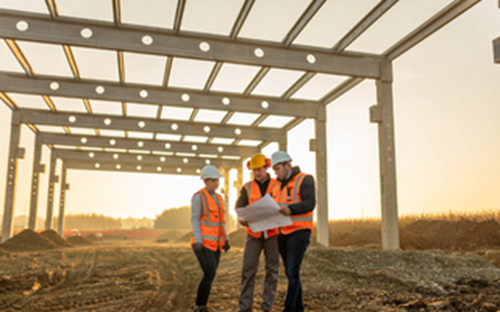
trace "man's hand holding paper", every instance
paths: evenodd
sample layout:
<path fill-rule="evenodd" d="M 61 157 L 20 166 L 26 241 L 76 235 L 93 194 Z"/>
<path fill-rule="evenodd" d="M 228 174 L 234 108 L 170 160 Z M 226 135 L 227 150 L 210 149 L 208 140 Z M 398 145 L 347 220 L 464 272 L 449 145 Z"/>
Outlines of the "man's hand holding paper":
<path fill-rule="evenodd" d="M 272 198 L 269 194 L 268 194 L 256 202 L 246 207 L 235 209 L 238 215 L 240 220 L 247 223 L 253 232 L 259 232 L 275 228 L 292 224 L 291 218 L 280 213 L 280 208 L 276 202 Z"/>

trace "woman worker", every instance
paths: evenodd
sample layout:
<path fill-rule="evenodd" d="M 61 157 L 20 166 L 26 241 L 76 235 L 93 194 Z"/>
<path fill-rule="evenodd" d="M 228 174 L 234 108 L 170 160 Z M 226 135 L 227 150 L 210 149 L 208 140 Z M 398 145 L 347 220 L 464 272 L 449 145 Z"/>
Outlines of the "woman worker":
<path fill-rule="evenodd" d="M 191 244 L 194 252 L 203 271 L 204 275 L 198 287 L 194 312 L 208 311 L 206 307 L 212 285 L 220 259 L 221 250 L 227 251 L 230 247 L 225 229 L 225 215 L 224 202 L 221 196 L 215 192 L 219 185 L 219 178 L 223 176 L 214 165 L 207 165 L 202 169 L 201 174 L 205 187 L 200 190 L 193 195 L 191 205 L 191 222 L 193 231 L 191 239 Z"/>

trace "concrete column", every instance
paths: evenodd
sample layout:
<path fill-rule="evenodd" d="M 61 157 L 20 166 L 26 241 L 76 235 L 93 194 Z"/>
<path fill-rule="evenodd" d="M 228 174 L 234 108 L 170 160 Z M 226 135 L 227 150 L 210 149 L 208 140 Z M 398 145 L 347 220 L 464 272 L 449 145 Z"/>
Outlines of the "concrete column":
<path fill-rule="evenodd" d="M 282 151 L 288 152 L 287 151 L 287 135 L 286 132 L 278 143 L 279 145 L 279 150 Z"/>
<path fill-rule="evenodd" d="M 7 168 L 6 189 L 3 215 L 2 234 L 2 243 L 11 238 L 13 233 L 13 224 L 14 208 L 17 174 L 18 158 L 24 158 L 24 149 L 19 148 L 20 134 L 20 115 L 14 111 L 12 114 L 10 139 Z"/>
<path fill-rule="evenodd" d="M 317 239 L 319 243 L 325 246 L 329 246 L 329 239 L 328 194 L 327 171 L 327 141 L 326 134 L 327 130 L 326 125 L 326 107 L 322 106 L 319 110 L 317 119 L 315 121 L 315 139 L 310 141 L 310 150 L 315 152 L 316 156 L 316 172 L 317 208 L 316 212 L 317 220 Z"/>
<path fill-rule="evenodd" d="M 230 216 L 229 212 L 232 207 L 230 207 L 229 196 L 229 169 L 225 167 L 225 168 L 222 169 L 222 173 L 224 178 L 224 184 L 222 192 L 224 196 L 225 204 L 225 217 L 226 221 L 225 228 L 228 234 L 231 226 L 229 225 Z"/>
<path fill-rule="evenodd" d="M 243 165 L 242 165 L 237 168 L 237 179 L 233 185 L 237 190 L 238 193 L 239 191 L 243 185 Z M 242 228 L 242 227 L 238 221 L 236 221 L 236 228 L 238 229 Z"/>
<path fill-rule="evenodd" d="M 34 153 L 31 189 L 30 206 L 29 217 L 28 228 L 32 230 L 36 229 L 37 210 L 38 206 L 38 202 L 40 179 L 40 174 L 45 172 L 45 167 L 41 163 L 42 144 L 41 143 L 40 138 L 37 134 L 35 140 Z"/>
<path fill-rule="evenodd" d="M 370 117 L 372 122 L 378 123 L 379 156 L 380 166 L 380 173 L 382 220 L 382 248 L 385 250 L 400 248 L 399 236 L 397 193 L 396 173 L 394 139 L 394 125 L 393 108 L 392 85 L 392 65 L 389 63 L 383 67 L 383 78 L 376 81 L 377 95 L 377 105 L 370 108 Z"/>
<path fill-rule="evenodd" d="M 56 168 L 56 160 L 57 160 L 53 151 L 51 151 L 51 157 L 49 177 L 48 195 L 47 202 L 47 208 L 45 224 L 45 230 L 48 230 L 52 228 L 53 209 L 54 199 L 54 191 L 55 185 L 58 181 L 58 177 L 57 177 L 55 172 Z"/>
<path fill-rule="evenodd" d="M 61 175 L 60 197 L 59 206 L 58 228 L 58 232 L 61 237 L 63 236 L 64 225 L 65 209 L 65 203 L 66 191 L 69 190 L 69 184 L 67 184 L 67 169 L 65 161 L 63 160 Z"/>

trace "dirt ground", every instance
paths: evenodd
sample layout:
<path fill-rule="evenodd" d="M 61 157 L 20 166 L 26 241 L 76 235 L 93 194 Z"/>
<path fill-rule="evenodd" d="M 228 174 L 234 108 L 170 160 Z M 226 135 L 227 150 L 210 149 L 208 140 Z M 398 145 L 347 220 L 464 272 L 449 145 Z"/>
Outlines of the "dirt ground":
<path fill-rule="evenodd" d="M 193 306 L 197 285 L 202 275 L 201 270 L 187 243 L 178 244 L 128 240 L 96 243 L 92 245 L 25 252 L 0 250 L 0 311 L 189 311 Z M 484 256 L 473 253 L 445 253 L 441 251 L 384 251 L 361 248 L 335 248 L 309 247 L 304 261 L 301 274 L 306 311 L 496 311 L 500 309 L 500 269 L 489 262 L 485 257 L 495 258 L 500 252 L 493 250 L 488 251 Z M 243 248 L 233 247 L 229 252 L 223 255 L 209 302 L 210 311 L 237 311 L 242 254 Z M 274 311 L 282 311 L 286 288 L 286 278 L 281 267 Z M 262 260 L 256 283 L 254 311 L 259 311 L 264 273 Z"/>

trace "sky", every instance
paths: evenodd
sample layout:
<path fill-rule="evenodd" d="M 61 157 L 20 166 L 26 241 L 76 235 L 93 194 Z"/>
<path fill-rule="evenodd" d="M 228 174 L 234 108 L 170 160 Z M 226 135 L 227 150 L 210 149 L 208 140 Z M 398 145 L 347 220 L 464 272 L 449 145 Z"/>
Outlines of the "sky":
<path fill-rule="evenodd" d="M 500 86 L 500 65 L 493 62 L 492 40 L 500 36 L 500 11 L 496 0 L 483 0 L 470 10 L 394 61 L 394 81 L 393 85 L 396 165 L 399 214 L 477 211 L 500 208 Z M 369 107 L 377 103 L 374 80 L 366 80 L 328 106 L 328 195 L 329 219 L 380 217 L 380 196 L 377 125 L 369 122 Z M 188 205 L 192 194 L 203 186 L 198 177 L 77 171 L 70 171 L 67 177 L 72 189 L 67 193 L 66 213 L 99 213 L 116 217 L 153 217 L 164 209 Z M 382 19 L 368 32 L 359 38 L 349 50 L 379 53 L 450 1 L 436 0 L 401 0 L 386 19 Z M 298 38 L 297 43 L 332 46 L 356 19 L 368 11 L 378 1 L 362 0 L 356 8 L 342 0 L 330 1 Z M 261 39 L 279 40 L 309 2 L 296 0 L 281 23 L 274 22 L 270 12 L 259 0 L 242 30 L 242 36 Z M 309 152 L 309 141 L 314 135 L 314 122 L 309 119 L 289 132 L 288 150 L 297 165 L 306 173 L 315 174 L 314 153 Z M 20 146 L 26 147 L 26 158 L 20 161 L 14 215 L 28 214 L 33 146 L 33 133 L 23 126 Z M 219 18 L 220 23 L 210 22 L 209 6 L 186 15 L 182 29 L 226 34 L 233 20 Z M 10 124 L 10 110 L 3 103 L 0 108 L 0 202 L 4 202 L 5 180 Z M 299 92 L 299 97 L 314 97 L 341 80 L 333 76 L 319 76 L 315 82 Z M 207 63 L 185 64 L 180 60 L 177 65 L 179 73 L 190 69 L 203 82 L 201 77 L 212 68 Z M 30 55 L 41 71 L 60 71 L 60 75 L 68 74 L 61 64 L 48 69 L 43 68 L 45 54 L 34 49 Z M 58 0 L 60 9 L 76 16 L 88 10 L 88 6 Z M 45 217 L 48 175 L 42 176 L 38 215 Z M 218 1 L 231 17 L 237 13 L 242 1 Z M 276 78 L 258 87 L 257 94 L 271 94 L 277 90 Z M 144 21 L 133 14 L 133 2 L 122 0 L 124 4 L 129 2 L 126 21 L 140 23 Z M 135 75 L 131 72 L 127 76 L 128 82 L 143 81 L 148 72 Z M 171 24 L 172 17 L 163 19 L 150 18 L 161 28 Z M 172 82 L 173 86 L 185 86 L 187 78 L 180 75 Z M 267 155 L 277 150 L 276 144 L 271 144 L 262 151 Z M 186 9 L 208 2 L 188 0 Z M 222 77 L 216 88 L 228 88 L 227 78 Z M 44 148 L 42 162 L 48 164 L 49 157 L 48 148 Z M 230 201 L 234 203 L 238 190 L 231 187 Z M 90 66 L 81 75 L 98 75 Z M 172 12 L 171 1 L 164 1 L 165 10 Z M 253 68 L 246 68 L 242 77 L 251 76 Z M 112 81 L 117 79 L 109 68 L 107 79 Z M 101 19 L 109 19 L 109 12 L 103 9 Z M 0 8 L 13 1 L 0 0 Z M 134 68 L 131 54 L 127 68 Z M 276 0 L 272 3 L 277 7 L 285 2 Z M 89 56 L 82 51 L 81 62 Z M 198 25 L 201 19 L 209 24 Z M 245 169 L 245 181 L 250 178 Z M 232 171 L 231 184 L 236 175 Z M 405 10 L 411 14 L 400 14 Z"/>

